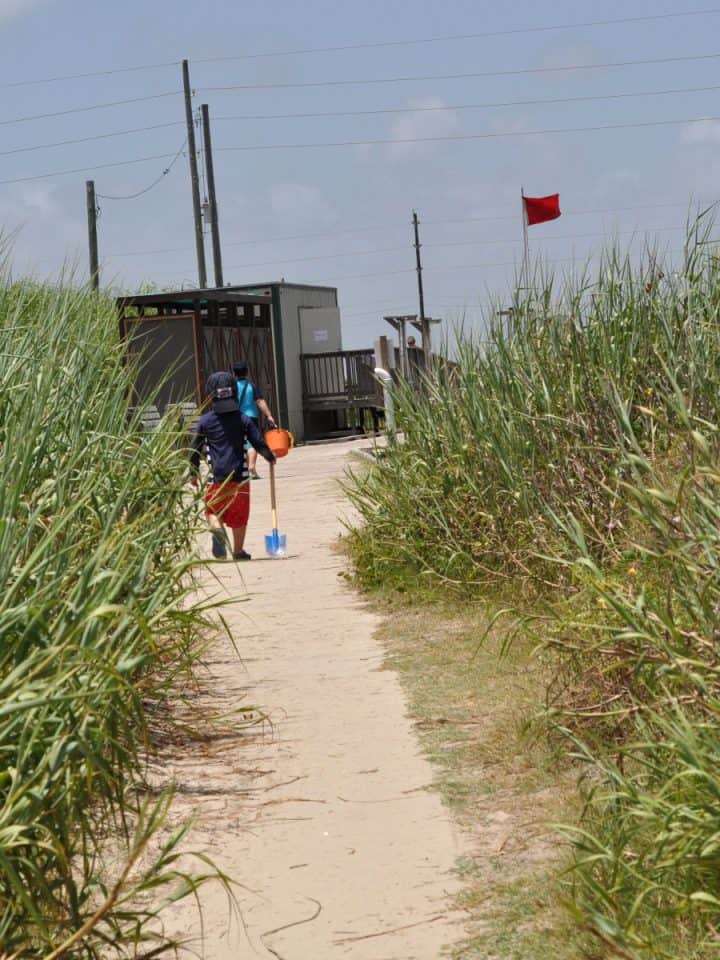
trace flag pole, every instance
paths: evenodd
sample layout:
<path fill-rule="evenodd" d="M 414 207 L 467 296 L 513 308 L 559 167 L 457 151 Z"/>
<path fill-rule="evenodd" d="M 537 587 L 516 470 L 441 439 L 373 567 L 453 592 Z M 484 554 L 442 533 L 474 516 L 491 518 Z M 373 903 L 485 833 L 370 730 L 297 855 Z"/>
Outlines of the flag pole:
<path fill-rule="evenodd" d="M 521 199 L 524 249 L 523 266 L 524 285 L 529 286 L 529 250 L 527 213 L 524 194 L 524 188 L 521 186 Z"/>

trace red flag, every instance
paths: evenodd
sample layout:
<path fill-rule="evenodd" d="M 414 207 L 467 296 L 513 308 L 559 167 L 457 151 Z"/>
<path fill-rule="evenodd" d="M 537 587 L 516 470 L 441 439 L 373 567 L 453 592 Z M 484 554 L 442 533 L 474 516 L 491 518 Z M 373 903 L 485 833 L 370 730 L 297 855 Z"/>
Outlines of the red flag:
<path fill-rule="evenodd" d="M 561 213 L 559 206 L 559 194 L 557 193 L 544 197 L 532 198 L 527 196 L 523 197 L 528 225 L 532 225 L 556 219 L 560 217 Z"/>

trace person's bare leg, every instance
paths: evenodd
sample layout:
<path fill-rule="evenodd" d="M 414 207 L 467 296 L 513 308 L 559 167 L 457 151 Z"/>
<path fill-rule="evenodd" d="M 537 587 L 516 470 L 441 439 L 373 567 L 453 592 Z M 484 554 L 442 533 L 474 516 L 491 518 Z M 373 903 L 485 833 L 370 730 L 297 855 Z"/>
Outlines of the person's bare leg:
<path fill-rule="evenodd" d="M 245 538 L 247 527 L 243 526 L 244 527 L 236 527 L 231 529 L 233 545 L 233 555 L 243 551 Z"/>
<path fill-rule="evenodd" d="M 212 535 L 212 551 L 214 558 L 221 559 L 226 556 L 226 534 L 224 530 L 220 519 L 216 514 L 210 513 L 207 516 Z"/>
<path fill-rule="evenodd" d="M 248 469 L 251 476 L 256 473 L 256 467 L 258 454 L 254 448 L 250 447 L 248 450 Z"/>

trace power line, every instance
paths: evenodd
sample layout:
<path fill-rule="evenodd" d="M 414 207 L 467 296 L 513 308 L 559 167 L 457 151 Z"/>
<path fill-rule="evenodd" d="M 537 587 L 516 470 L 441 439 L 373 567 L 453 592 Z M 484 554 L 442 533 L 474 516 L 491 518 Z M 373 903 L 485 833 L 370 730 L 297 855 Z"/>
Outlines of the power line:
<path fill-rule="evenodd" d="M 0 84 L 0 89 L 5 89 L 82 79 L 100 78 L 120 74 L 153 70 L 179 66 L 181 61 L 168 61 L 168 62 L 122 67 L 108 70 L 104 70 L 42 78 L 29 79 L 7 82 Z"/>
<path fill-rule="evenodd" d="M 632 60 L 590 64 L 580 64 L 552 67 L 523 68 L 508 70 L 439 75 L 407 76 L 384 78 L 344 79 L 294 82 L 280 82 L 265 84 L 238 84 L 202 87 L 197 89 L 203 92 L 219 92 L 239 90 L 290 89 L 361 85 L 374 85 L 424 81 L 438 81 L 541 74 L 626 67 L 710 60 L 720 58 L 720 52 L 711 54 Z"/>
<path fill-rule="evenodd" d="M 687 202 L 671 202 L 673 203 L 650 204 L 639 205 L 630 207 L 610 208 L 601 208 L 573 211 L 563 211 L 562 217 L 583 215 L 606 214 L 644 210 L 688 206 Z M 504 216 L 462 218 L 458 219 L 447 219 L 427 220 L 421 221 L 425 225 L 433 225 L 478 222 L 486 222 L 502 220 L 517 220 L 517 216 L 502 215 Z"/>
<path fill-rule="evenodd" d="M 629 61 L 599 64 L 584 64 L 561 67 L 541 68 L 528 68 L 517 70 L 435 76 L 404 77 L 357 80 L 337 80 L 294 83 L 233 85 L 198 88 L 202 90 L 214 92 L 236 90 L 269 89 L 367 84 L 379 84 L 431 80 L 448 80 L 583 70 L 631 66 L 707 60 L 720 58 L 720 53 Z M 181 91 L 167 91 L 160 93 L 69 108 L 64 110 L 0 120 L 0 126 L 4 126 L 74 114 L 181 95 Z"/>
<path fill-rule="evenodd" d="M 519 260 L 492 263 L 432 266 L 427 268 L 433 272 L 451 271 L 472 269 L 477 270 L 482 269 L 515 267 L 519 266 Z M 381 276 L 386 276 L 415 273 L 415 268 L 409 269 L 360 274 L 335 277 L 324 277 L 322 283 L 337 283 L 345 280 L 366 279 Z M 565 263 L 576 263 L 602 255 L 603 250 L 594 250 L 587 254 L 579 257 L 575 256 L 560 258 L 542 258 L 542 264 L 551 265 Z M 664 256 L 684 253 L 683 247 L 664 250 Z"/>
<path fill-rule="evenodd" d="M 301 263 L 346 257 L 353 257 L 407 251 L 411 248 L 407 245 L 389 248 L 378 248 L 370 250 L 352 251 L 315 256 L 294 258 L 287 258 L 271 261 L 253 262 L 232 266 L 227 269 L 236 270 L 258 267 L 278 266 L 289 264 Z M 442 241 L 435 243 L 423 243 L 424 247 L 440 247 L 496 245 L 521 243 L 522 240 L 511 238 L 498 240 Z M 634 235 L 638 235 L 681 230 L 685 229 L 685 225 L 668 227 L 654 227 L 644 230 L 638 229 L 618 231 L 610 236 Z M 609 236 L 606 231 L 572 235 L 546 236 L 542 238 L 543 242 L 588 239 Z"/>
<path fill-rule="evenodd" d="M 494 263 L 468 264 L 459 265 L 433 266 L 426 268 L 430 271 L 436 272 L 473 269 L 473 270 L 519 266 L 519 260 Z M 384 276 L 407 274 L 416 272 L 414 268 L 400 270 L 388 271 L 324 278 L 323 283 L 335 283 L 346 280 L 365 279 Z M 549 265 L 563 263 L 577 263 L 579 258 L 574 256 L 563 258 L 543 258 L 542 262 Z M 589 256 L 596 256 L 602 253 L 593 251 L 588 255 L 582 256 L 580 260 L 587 260 Z M 682 250 L 671 250 L 667 253 L 682 253 Z"/>
<path fill-rule="evenodd" d="M 100 103 L 84 106 L 69 108 L 64 110 L 4 120 L 0 120 L 0 126 L 12 125 L 26 122 L 63 116 L 123 105 L 136 103 L 182 95 L 180 91 L 170 91 L 161 93 Z"/>
<path fill-rule="evenodd" d="M 320 48 L 310 48 L 281 51 L 267 51 L 238 55 L 194 59 L 193 63 L 214 63 L 291 56 L 338 52 L 376 48 L 422 45 L 441 42 L 451 42 L 493 38 L 517 35 L 617 25 L 706 16 L 720 13 L 720 8 L 707 8 L 695 10 L 622 18 L 583 21 L 515 28 L 466 34 L 444 35 L 421 38 L 375 41 L 356 44 L 346 44 Z M 136 65 L 78 73 L 11 81 L 0 84 L 0 89 L 6 89 L 84 79 L 101 78 L 121 74 L 148 71 L 178 67 L 182 61 L 166 61 L 157 63 Z"/>
<path fill-rule="evenodd" d="M 381 271 L 335 277 L 323 277 L 320 282 L 328 284 L 348 280 L 365 279 L 386 276 L 397 276 L 405 274 L 416 274 L 415 268 L 406 268 L 398 270 Z M 453 266 L 437 266 L 427 268 L 436 272 L 457 270 L 514 267 L 518 266 L 518 260 L 496 263 L 468 264 Z M 543 258 L 542 263 L 548 265 L 567 263 L 576 263 L 580 260 L 585 261 L 602 254 L 602 251 L 592 251 L 588 254 L 581 257 L 576 256 L 563 258 Z M 664 250 L 663 256 L 684 253 L 683 247 Z"/>
<path fill-rule="evenodd" d="M 105 195 L 97 194 L 98 199 L 111 200 L 128 200 L 135 199 L 147 193 L 160 183 L 171 170 L 174 165 L 183 153 L 187 144 L 187 137 L 171 161 L 158 177 L 153 180 L 149 185 L 131 194 L 125 195 Z"/>
<path fill-rule="evenodd" d="M 21 153 L 53 148 L 61 146 L 78 144 L 145 132 L 176 126 L 184 125 L 183 121 L 172 121 L 152 125 L 84 137 L 22 147 L 4 151 L 0 151 L 0 156 L 8 156 Z"/>
<path fill-rule="evenodd" d="M 299 263 L 354 256 L 361 256 L 406 251 L 408 246 L 406 245 L 389 248 L 376 248 L 371 250 L 355 251 L 350 251 L 343 253 L 326 254 L 307 257 L 285 259 L 272 261 L 256 262 L 247 263 L 229 268 L 230 269 L 244 269 L 249 267 L 272 266 L 281 265 L 289 263 Z"/>
<path fill-rule="evenodd" d="M 348 117 L 395 114 L 434 112 L 444 112 L 522 106 L 549 105 L 646 97 L 716 91 L 720 89 L 720 85 L 651 91 L 625 92 L 612 94 L 540 99 L 517 100 L 471 104 L 390 108 L 354 111 L 340 111 L 276 114 L 234 115 L 217 117 L 217 121 L 254 121 Z"/>
<path fill-rule="evenodd" d="M 424 242 L 422 246 L 427 248 L 484 245 L 501 245 L 507 243 L 522 243 L 522 238 L 513 238 L 509 239 L 475 240 Z M 641 233 L 667 232 L 669 231 L 686 230 L 686 224 L 674 226 L 655 226 L 614 232 L 611 236 L 634 235 Z M 542 242 L 564 240 L 575 240 L 609 236 L 606 231 L 582 234 L 542 236 Z"/>
<path fill-rule="evenodd" d="M 390 40 L 332 46 L 321 48 L 309 48 L 272 52 L 262 52 L 230 56 L 203 58 L 193 61 L 197 63 L 211 63 L 263 58 L 349 51 L 376 48 L 429 44 L 439 42 L 462 41 L 563 30 L 644 22 L 687 17 L 693 17 L 720 13 L 720 8 L 710 8 L 691 11 L 622 18 L 515 28 L 496 31 L 486 31 L 478 33 L 448 35 L 406 40 Z"/>
<path fill-rule="evenodd" d="M 701 117 L 590 126 L 519 131 L 509 131 L 475 134 L 442 135 L 436 136 L 404 138 L 383 138 L 311 143 L 289 143 L 262 145 L 248 145 L 219 147 L 218 150 L 234 152 L 325 148 L 412 143 L 486 140 L 545 135 L 556 135 L 625 129 L 636 129 L 720 120 L 718 116 Z"/>
<path fill-rule="evenodd" d="M 390 222 L 361 228 L 315 233 L 233 241 L 227 242 L 223 246 L 239 246 L 333 238 L 341 236 L 375 232 L 386 232 L 406 230 L 406 226 Z M 581 216 L 603 214 L 625 213 L 646 210 L 688 207 L 688 202 L 649 204 L 611 208 L 563 211 L 563 217 Z M 437 225 L 508 221 L 518 221 L 517 215 L 505 215 L 494 216 L 425 220 L 420 221 L 424 226 Z M 114 258 L 158 255 L 172 253 L 188 253 L 187 247 L 179 247 L 110 253 L 105 256 Z"/>
<path fill-rule="evenodd" d="M 57 176 L 63 176 L 72 174 L 90 172 L 103 169 L 135 164 L 157 160 L 172 158 L 173 154 L 159 154 L 149 156 L 126 160 L 110 162 L 91 166 L 36 175 L 10 179 L 0 180 L 0 185 L 4 185 L 41 180 Z"/>
<path fill-rule="evenodd" d="M 369 250 L 351 251 L 302 257 L 293 257 L 270 261 L 251 262 L 232 266 L 227 269 L 238 270 L 254 267 L 276 266 L 299 263 L 314 262 L 347 257 L 357 257 L 406 251 L 410 248 L 406 245 L 387 248 L 374 248 Z M 443 241 L 424 243 L 423 246 L 430 248 L 464 246 L 513 244 L 523 242 L 515 238 L 502 239 L 455 241 Z M 543 241 L 552 241 L 585 239 L 608 236 L 606 231 L 581 234 L 542 237 Z M 663 232 L 681 230 L 685 229 L 685 225 L 668 227 L 661 226 L 645 228 L 645 233 Z M 641 228 L 631 230 L 617 231 L 614 235 L 625 235 L 638 234 Z M 168 252 L 186 252 L 185 248 Z M 152 252 L 145 250 L 144 256 Z M 110 256 L 121 256 L 116 254 Z"/>
<path fill-rule="evenodd" d="M 572 103 L 661 96 L 714 91 L 720 90 L 720 85 L 650 91 L 624 92 L 613 94 L 559 98 L 522 100 L 475 104 L 421 107 L 405 107 L 374 110 L 266 115 L 245 115 L 216 117 L 216 121 L 298 119 L 344 117 L 431 112 L 444 112 L 503 107 L 564 104 Z M 0 151 L 0 157 L 41 150 L 96 141 L 141 133 L 183 125 L 183 121 L 170 121 L 136 128 L 131 128 L 83 137 L 31 145 Z"/>

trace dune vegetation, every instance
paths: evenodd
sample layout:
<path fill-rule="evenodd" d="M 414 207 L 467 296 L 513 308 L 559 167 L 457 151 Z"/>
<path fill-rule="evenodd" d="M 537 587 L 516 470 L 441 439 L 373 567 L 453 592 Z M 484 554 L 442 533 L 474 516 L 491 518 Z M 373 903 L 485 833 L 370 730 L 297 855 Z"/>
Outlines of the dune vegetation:
<path fill-rule="evenodd" d="M 11 282 L 6 274 L 0 282 L 0 833 L 0 956 L 7 958 L 153 957 L 169 946 L 159 918 L 164 904 L 191 895 L 214 868 L 203 860 L 180 859 L 187 827 L 169 822 L 172 793 L 147 789 L 146 764 L 160 733 L 172 725 L 171 703 L 191 684 L 193 669 L 211 630 L 208 613 L 193 591 L 193 539 L 199 511 L 188 508 L 187 461 L 179 439 L 179 422 L 167 417 L 153 433 L 141 430 L 142 409 L 130 407 L 133 367 L 124 362 L 113 301 L 68 284 L 44 285 L 28 281 Z"/>
<path fill-rule="evenodd" d="M 516 292 L 511 325 L 494 317 L 484 340 L 461 336 L 452 363 L 440 360 L 419 391 L 400 381 L 394 391 L 399 438 L 378 452 L 376 465 L 355 471 L 346 488 L 363 521 L 348 536 L 358 579 L 368 590 L 399 591 L 420 603 L 439 598 L 483 600 L 492 630 L 503 627 L 506 651 L 516 636 L 530 637 L 553 670 L 545 707 L 534 726 L 563 747 L 566 764 L 576 769 L 581 813 L 578 821 L 559 828 L 573 852 L 564 890 L 579 925 L 593 933 L 599 956 L 641 959 L 715 957 L 720 941 L 720 436 L 720 261 L 713 255 L 706 215 L 689 228 L 684 268 L 673 273 L 657 254 L 647 253 L 642 263 L 611 248 L 596 271 L 558 280 L 537 268 L 529 286 Z"/>

